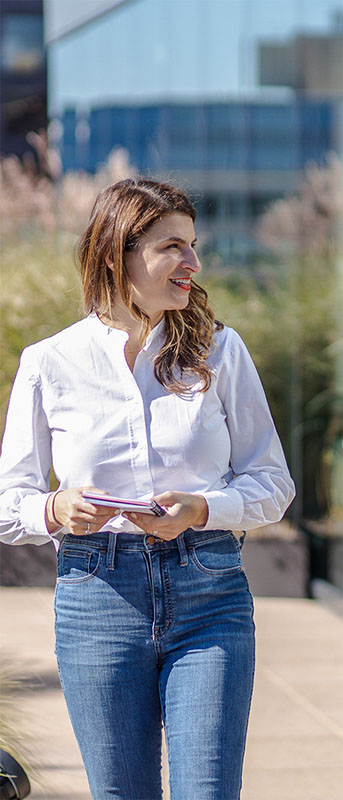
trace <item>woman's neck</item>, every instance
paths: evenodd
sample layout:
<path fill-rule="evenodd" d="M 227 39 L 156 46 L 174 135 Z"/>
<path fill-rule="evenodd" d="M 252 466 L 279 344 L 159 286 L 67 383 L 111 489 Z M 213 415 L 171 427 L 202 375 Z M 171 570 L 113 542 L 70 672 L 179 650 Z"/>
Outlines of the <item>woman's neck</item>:
<path fill-rule="evenodd" d="M 104 324 L 114 328 L 127 331 L 130 339 L 138 342 L 140 340 L 143 330 L 143 326 L 142 321 L 132 316 L 128 308 L 124 303 L 122 299 L 116 298 L 115 304 L 112 310 L 111 316 L 104 314 L 99 314 L 98 316 Z M 163 316 L 162 313 L 150 318 L 151 328 L 155 327 L 159 323 Z"/>
<path fill-rule="evenodd" d="M 138 354 L 144 345 L 142 338 L 143 328 L 142 321 L 132 317 L 126 305 L 122 302 L 120 306 L 117 302 L 112 312 L 112 317 L 105 314 L 99 314 L 99 319 L 106 325 L 110 327 L 126 331 L 128 334 L 128 339 L 125 346 L 125 357 L 130 370 L 133 371 L 134 365 Z M 151 319 L 151 326 L 152 328 L 159 323 L 163 316 L 160 314 L 155 319 Z"/>

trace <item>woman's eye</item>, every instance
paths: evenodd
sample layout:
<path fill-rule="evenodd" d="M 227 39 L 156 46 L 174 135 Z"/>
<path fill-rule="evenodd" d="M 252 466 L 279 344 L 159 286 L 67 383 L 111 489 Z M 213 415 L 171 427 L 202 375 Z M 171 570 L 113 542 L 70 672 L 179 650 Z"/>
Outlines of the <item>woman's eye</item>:
<path fill-rule="evenodd" d="M 176 248 L 176 249 L 178 248 L 178 244 L 174 243 L 175 244 L 171 244 L 166 247 L 166 249 Z"/>

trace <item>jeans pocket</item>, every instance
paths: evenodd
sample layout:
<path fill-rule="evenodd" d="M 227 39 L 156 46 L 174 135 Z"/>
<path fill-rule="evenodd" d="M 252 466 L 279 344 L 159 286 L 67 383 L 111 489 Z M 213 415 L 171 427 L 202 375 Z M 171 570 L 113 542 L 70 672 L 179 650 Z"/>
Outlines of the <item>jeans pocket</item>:
<path fill-rule="evenodd" d="M 191 548 L 191 557 L 194 564 L 202 572 L 221 575 L 241 571 L 242 567 L 239 543 L 237 539 L 232 532 L 228 532 L 225 536 L 206 542 L 197 544 Z"/>
<path fill-rule="evenodd" d="M 103 552 L 99 549 L 79 546 L 68 545 L 60 549 L 58 556 L 58 572 L 57 583 L 82 583 L 90 580 L 98 574 L 101 568 L 103 556 Z"/>

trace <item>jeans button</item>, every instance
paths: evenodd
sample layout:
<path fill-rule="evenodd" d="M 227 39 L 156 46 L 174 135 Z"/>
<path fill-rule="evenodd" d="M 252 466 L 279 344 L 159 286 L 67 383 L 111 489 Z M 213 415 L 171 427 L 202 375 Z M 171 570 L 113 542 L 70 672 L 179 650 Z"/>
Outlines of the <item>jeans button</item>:
<path fill-rule="evenodd" d="M 147 541 L 149 545 L 153 545 L 155 544 L 157 540 L 154 536 L 148 534 Z"/>

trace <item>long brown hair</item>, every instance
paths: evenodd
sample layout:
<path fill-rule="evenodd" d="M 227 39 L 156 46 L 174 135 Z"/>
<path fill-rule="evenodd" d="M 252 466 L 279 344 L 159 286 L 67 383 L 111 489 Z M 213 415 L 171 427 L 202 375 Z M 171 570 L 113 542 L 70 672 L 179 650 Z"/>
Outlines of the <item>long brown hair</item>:
<path fill-rule="evenodd" d="M 171 185 L 144 179 L 127 179 L 109 186 L 100 193 L 93 207 L 88 226 L 80 240 L 76 251 L 82 279 L 84 308 L 86 315 L 94 311 L 112 318 L 112 304 L 115 293 L 119 291 L 131 314 L 142 322 L 142 343 L 151 329 L 149 316 L 132 300 L 132 289 L 125 265 L 125 253 L 136 246 L 142 234 L 156 221 L 168 214 L 177 212 L 189 215 L 194 222 L 196 214 L 191 202 L 183 192 Z M 188 373 L 202 381 L 202 392 L 209 388 L 211 380 L 211 371 L 206 362 L 213 340 L 214 327 L 223 328 L 222 324 L 215 321 L 205 290 L 193 281 L 189 301 L 186 309 L 165 311 L 165 342 L 155 358 L 154 369 L 156 378 L 168 391 L 184 392 L 189 386 L 181 377 Z"/>

